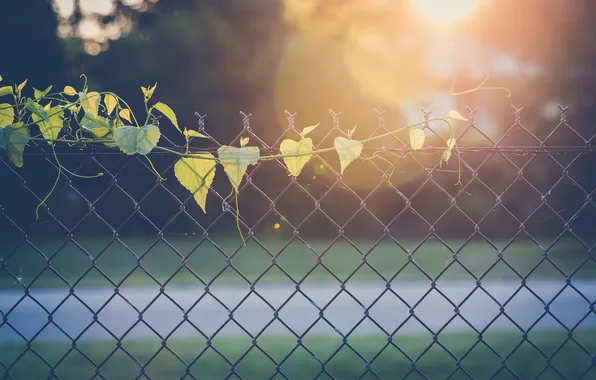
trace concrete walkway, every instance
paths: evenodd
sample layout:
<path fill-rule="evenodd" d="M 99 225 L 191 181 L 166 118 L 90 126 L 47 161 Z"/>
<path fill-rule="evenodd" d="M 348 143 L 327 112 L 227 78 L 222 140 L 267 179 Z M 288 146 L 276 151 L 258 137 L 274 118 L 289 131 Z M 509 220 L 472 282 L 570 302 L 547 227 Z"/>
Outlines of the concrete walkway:
<path fill-rule="evenodd" d="M 596 314 L 589 309 L 596 299 L 596 280 L 574 280 L 569 286 L 563 281 L 530 281 L 523 288 L 520 281 L 501 281 L 483 282 L 481 289 L 473 282 L 438 282 L 436 289 L 432 289 L 430 283 L 393 283 L 388 290 L 384 283 L 348 284 L 343 291 L 338 284 L 304 285 L 299 289 L 286 285 L 256 285 L 253 293 L 248 286 L 214 286 L 207 291 L 198 287 L 167 287 L 162 295 L 157 287 L 125 288 L 116 293 L 111 289 L 81 289 L 72 294 L 62 289 L 33 290 L 28 297 L 21 291 L 0 291 L 0 316 L 7 320 L 3 323 L 0 319 L 0 342 L 23 341 L 13 328 L 19 331 L 26 339 L 47 340 L 60 340 L 69 339 L 58 327 L 73 338 L 82 334 L 80 339 L 113 339 L 107 329 L 118 338 L 141 338 L 161 336 L 196 337 L 201 336 L 191 323 L 209 337 L 218 331 L 218 335 L 257 334 L 267 326 L 266 333 L 288 333 L 288 327 L 300 335 L 310 328 L 309 334 L 334 332 L 364 334 L 399 331 L 410 332 L 428 331 L 423 324 L 435 332 L 447 324 L 444 331 L 473 331 L 464 319 L 480 331 L 493 321 L 490 330 L 526 328 L 559 330 L 576 327 L 596 327 Z M 458 306 L 459 315 L 455 313 L 454 306 L 445 297 Z M 50 315 L 41 306 L 52 312 L 51 322 L 47 322 Z M 545 303 L 549 305 L 550 314 L 545 312 Z M 499 303 L 504 306 L 501 314 Z M 142 310 L 142 321 L 138 320 Z M 588 300 L 581 296 L 579 290 Z"/>

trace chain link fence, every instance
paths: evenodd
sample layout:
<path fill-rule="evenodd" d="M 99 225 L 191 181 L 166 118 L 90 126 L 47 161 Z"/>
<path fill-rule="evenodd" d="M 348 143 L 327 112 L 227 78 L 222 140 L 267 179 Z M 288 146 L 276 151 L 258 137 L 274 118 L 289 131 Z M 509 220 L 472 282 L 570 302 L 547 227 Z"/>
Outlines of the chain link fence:
<path fill-rule="evenodd" d="M 228 196 L 231 187 L 220 167 L 208 198 L 206 215 L 173 176 L 174 154 L 150 154 L 158 178 L 147 159 L 97 147 L 89 149 L 56 148 L 56 156 L 47 146 L 35 145 L 26 149 L 24 169 L 15 169 L 5 156 L 0 156 L 0 367 L 4 379 L 265 379 L 423 378 L 428 379 L 596 379 L 596 221 L 595 130 L 582 121 L 568 122 L 567 109 L 562 107 L 558 124 L 525 125 L 521 109 L 513 109 L 510 127 L 487 132 L 469 109 L 469 122 L 454 127 L 459 147 L 448 164 L 439 164 L 450 131 L 434 121 L 426 124 L 427 147 L 415 152 L 408 146 L 407 131 L 366 145 L 361 158 L 340 175 L 338 158 L 330 153 L 313 158 L 298 178 L 289 177 L 282 160 L 264 161 L 248 170 L 237 199 Z M 275 154 L 283 138 L 297 138 L 296 115 L 286 112 L 289 126 L 276 141 L 264 141 L 252 131 L 250 115 L 241 114 L 243 130 L 230 144 L 247 135 L 263 154 Z M 330 123 L 324 123 L 312 134 L 319 147 L 332 146 L 334 137 L 344 135 L 339 113 L 331 111 Z M 383 112 L 376 111 L 376 127 L 359 126 L 355 136 L 363 138 L 391 131 Z M 61 170 L 53 195 L 43 201 L 59 172 L 55 159 L 78 175 L 104 175 L 84 180 Z M 214 151 L 220 144 L 213 137 L 191 151 Z M 160 143 L 182 152 L 183 148 L 163 137 Z M 200 132 L 207 134 L 204 116 L 198 115 Z M 237 230 L 237 218 L 246 245 Z"/>

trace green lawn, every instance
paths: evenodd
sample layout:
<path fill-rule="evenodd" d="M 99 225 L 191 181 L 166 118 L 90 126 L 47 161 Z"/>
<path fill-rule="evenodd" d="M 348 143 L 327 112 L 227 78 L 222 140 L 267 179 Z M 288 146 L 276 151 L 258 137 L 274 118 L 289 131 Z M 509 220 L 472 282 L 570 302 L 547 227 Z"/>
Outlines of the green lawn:
<path fill-rule="evenodd" d="M 426 278 L 422 270 L 434 278 L 440 274 L 442 279 L 457 280 L 473 278 L 461 264 L 465 265 L 475 276 L 493 280 L 518 278 L 514 270 L 525 276 L 532 271 L 532 278 L 551 278 L 560 280 L 566 278 L 549 261 L 543 261 L 543 252 L 531 241 L 516 241 L 503 252 L 503 260 L 499 260 L 498 252 L 484 241 L 473 241 L 459 252 L 459 262 L 453 262 L 452 255 L 447 248 L 435 239 L 424 243 L 408 260 L 408 254 L 388 238 L 374 247 L 372 241 L 357 241 L 359 248 L 367 254 L 365 264 L 361 254 L 345 240 L 340 240 L 327 250 L 330 241 L 313 241 L 311 247 L 321 255 L 320 264 L 316 255 L 303 242 L 295 241 L 281 252 L 285 242 L 271 239 L 263 242 L 276 257 L 277 266 L 272 266 L 273 259 L 266 251 L 250 239 L 242 249 L 238 237 L 213 238 L 226 254 L 233 255 L 228 266 L 228 258 L 211 243 L 205 242 L 195 250 L 200 237 L 166 236 L 169 243 L 186 257 L 187 268 L 182 266 L 182 260 L 165 242 L 149 237 L 121 237 L 125 244 L 140 256 L 148 251 L 141 261 L 143 269 L 137 266 L 137 258 L 120 243 L 109 245 L 110 237 L 95 238 L 75 236 L 75 240 L 92 256 L 96 258 L 96 266 L 118 284 L 129 272 L 133 273 L 123 282 L 123 286 L 153 283 L 151 275 L 160 281 L 173 285 L 200 284 L 188 267 L 206 282 L 213 281 L 217 284 L 245 282 L 239 272 L 251 281 L 275 283 L 290 283 L 282 268 L 297 281 L 312 282 L 336 281 L 330 271 L 343 281 L 349 277 L 351 282 L 380 280 L 374 268 L 387 279 L 399 272 L 395 281 L 421 280 Z M 60 250 L 51 260 L 51 267 L 71 283 L 77 282 L 81 276 L 90 270 L 76 286 L 83 287 L 111 286 L 92 264 L 92 259 L 71 241 L 54 239 L 34 241 L 37 248 L 50 257 Z M 548 253 L 548 258 L 567 275 L 574 273 L 575 278 L 596 276 L 596 261 L 593 252 L 590 260 L 586 248 L 571 240 L 564 240 L 557 243 Z M 48 262 L 32 247 L 25 245 L 8 257 L 15 244 L 1 243 L 0 253 L 6 260 L 5 266 L 27 284 L 47 267 Z M 50 269 L 46 269 L 32 287 L 64 286 L 64 282 Z M 18 288 L 17 281 L 0 268 L 0 288 Z M 411 250 L 416 248 L 418 241 L 405 241 L 405 248 Z M 464 241 L 448 241 L 452 249 L 458 250 Z M 498 248 L 504 248 L 505 241 L 495 241 Z"/>
<path fill-rule="evenodd" d="M 570 341 L 564 332 L 530 332 L 525 342 L 520 333 L 486 333 L 481 340 L 475 334 L 440 334 L 436 343 L 430 335 L 396 335 L 390 344 L 384 335 L 349 337 L 344 345 L 340 336 L 305 336 L 299 346 L 296 339 L 285 336 L 269 336 L 258 339 L 258 348 L 253 345 L 249 338 L 214 338 L 210 348 L 203 339 L 168 341 L 166 349 L 156 340 L 124 341 L 118 350 L 115 342 L 78 343 L 75 350 L 67 343 L 34 343 L 28 352 L 24 345 L 0 344 L 0 360 L 3 364 L 2 372 L 9 366 L 11 379 L 44 379 L 50 377 L 50 365 L 54 368 L 56 376 L 61 379 L 91 379 L 95 374 L 96 365 L 100 366 L 101 375 L 107 379 L 133 379 L 140 375 L 142 366 L 150 379 L 183 379 L 188 365 L 190 374 L 199 379 L 223 379 L 232 374 L 231 369 L 243 379 L 262 379 L 275 378 L 308 379 L 319 378 L 354 379 L 358 378 L 409 379 L 490 379 L 555 379 L 596 379 L 596 364 L 592 358 L 596 350 L 595 330 L 575 331 Z M 67 353 L 66 359 L 60 360 Z"/>

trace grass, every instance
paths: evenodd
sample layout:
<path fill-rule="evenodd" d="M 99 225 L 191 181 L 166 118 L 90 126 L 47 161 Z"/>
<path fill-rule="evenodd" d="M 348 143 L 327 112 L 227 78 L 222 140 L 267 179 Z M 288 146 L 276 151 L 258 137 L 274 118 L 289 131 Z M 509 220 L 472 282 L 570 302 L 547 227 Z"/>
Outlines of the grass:
<path fill-rule="evenodd" d="M 278 266 L 272 264 L 273 258 L 251 239 L 243 248 L 237 237 L 213 238 L 225 253 L 232 256 L 228 267 L 227 257 L 208 241 L 196 247 L 201 238 L 189 236 L 167 236 L 167 243 L 150 237 L 120 237 L 127 246 L 140 256 L 147 252 L 140 261 L 142 268 L 137 265 L 137 258 L 123 244 L 116 242 L 110 245 L 111 237 L 77 237 L 76 242 L 59 239 L 34 241 L 35 247 L 52 259 L 48 262 L 33 246 L 23 245 L 14 252 L 15 245 L 0 241 L 0 254 L 5 260 L 5 266 L 27 286 L 39 275 L 31 287 L 59 287 L 67 285 L 55 272 L 77 287 L 92 287 L 113 286 L 101 275 L 100 270 L 117 283 L 122 282 L 122 286 L 132 285 L 155 284 L 153 278 L 171 285 L 200 285 L 192 271 L 206 282 L 221 284 L 245 283 L 239 272 L 249 280 L 264 283 L 291 283 L 284 270 L 297 281 L 322 282 L 336 281 L 331 272 L 343 281 L 361 282 L 380 281 L 379 273 L 387 279 L 399 272 L 395 280 L 400 281 L 422 280 L 427 278 L 423 273 L 446 280 L 471 280 L 474 276 L 494 280 L 519 278 L 515 271 L 525 276 L 531 273 L 532 278 L 561 280 L 572 274 L 577 277 L 596 277 L 596 262 L 579 243 L 572 240 L 559 241 L 548 253 L 549 261 L 544 260 L 543 252 L 534 242 L 517 240 L 504 251 L 503 259 L 499 259 L 498 252 L 485 241 L 471 241 L 458 254 L 459 263 L 453 261 L 451 252 L 437 240 L 429 240 L 414 252 L 410 262 L 407 252 L 388 239 L 375 246 L 373 241 L 357 241 L 358 248 L 367 254 L 364 263 L 362 255 L 345 240 L 340 240 L 327 250 L 331 241 L 318 240 L 311 243 L 312 248 L 322 256 L 320 264 L 316 255 L 302 242 L 296 240 L 282 251 L 285 241 L 269 239 L 263 242 L 273 255 L 279 254 L 275 260 Z M 19 288 L 18 281 L 0 267 L 0 288 Z M 413 252 L 420 241 L 405 241 L 405 248 Z M 464 241 L 451 241 L 447 243 L 455 250 L 460 249 Z M 187 268 L 183 266 L 183 259 L 176 254 L 172 247 L 185 256 Z M 496 241 L 498 249 L 504 248 L 506 242 Z M 557 265 L 564 273 L 559 272 L 553 264 Z M 78 245 L 88 252 L 89 257 Z M 93 257 L 97 267 L 93 267 Z"/>
<path fill-rule="evenodd" d="M 243 378 L 248 379 L 288 378 L 295 379 L 354 379 L 358 378 L 409 379 L 490 379 L 557 379 L 596 379 L 596 363 L 593 358 L 596 351 L 596 340 L 588 338 L 596 335 L 595 330 L 577 331 L 569 340 L 565 332 L 530 332 L 526 341 L 520 333 L 486 333 L 481 341 L 477 335 L 457 333 L 440 334 L 436 343 L 430 334 L 397 334 L 389 344 L 387 336 L 381 335 L 349 337 L 344 345 L 340 336 L 317 335 L 304 337 L 300 346 L 295 339 L 285 336 L 265 336 L 258 339 L 256 348 L 249 338 L 214 338 L 209 348 L 204 339 L 169 340 L 164 348 L 158 340 L 124 341 L 119 349 L 113 341 L 77 343 L 75 349 L 68 343 L 32 343 L 30 351 L 26 349 L 25 344 L 0 344 L 0 367 L 3 371 L 10 365 L 9 375 L 14 379 L 44 379 L 51 376 L 50 366 L 59 379 L 91 379 L 96 373 L 96 365 L 100 366 L 100 374 L 110 380 L 139 378 L 142 368 L 147 377 L 153 379 L 185 379 L 187 365 L 194 378 L 205 379 Z"/>

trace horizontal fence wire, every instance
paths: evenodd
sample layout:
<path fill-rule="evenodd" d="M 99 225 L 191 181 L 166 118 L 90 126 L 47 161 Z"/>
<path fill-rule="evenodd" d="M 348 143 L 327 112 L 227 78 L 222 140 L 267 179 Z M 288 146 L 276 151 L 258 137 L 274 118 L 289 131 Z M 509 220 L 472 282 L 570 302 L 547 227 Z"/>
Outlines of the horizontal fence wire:
<path fill-rule="evenodd" d="M 261 162 L 249 168 L 235 199 L 223 170 L 218 167 L 204 213 L 176 179 L 173 167 L 179 156 L 157 151 L 146 157 L 124 155 L 118 151 L 91 145 L 83 149 L 32 144 L 25 150 L 24 167 L 17 170 L 3 153 L 0 157 L 0 369 L 4 379 L 224 379 L 405 378 L 446 379 L 596 379 L 596 175 L 596 132 L 593 127 L 568 123 L 566 108 L 561 107 L 560 121 L 552 126 L 530 126 L 523 123 L 520 109 L 514 109 L 512 126 L 488 133 L 476 120 L 475 109 L 450 132 L 429 121 L 423 128 L 427 141 L 420 151 L 410 148 L 407 130 L 366 145 L 361 156 L 341 174 L 335 152 L 313 156 L 298 178 L 290 177 L 282 159 Z M 240 138 L 249 136 L 264 156 L 278 154 L 281 140 L 299 136 L 294 123 L 297 114 L 286 113 L 289 128 L 267 143 L 251 128 L 250 115 L 242 113 L 242 132 L 225 143 L 237 145 Z M 337 113 L 331 111 L 331 126 L 321 125 L 312 135 L 318 149 L 333 146 L 334 137 L 344 136 Z M 215 152 L 221 144 L 207 132 L 204 117 L 199 114 L 199 132 L 209 135 L 209 141 L 191 147 L 190 152 Z M 383 112 L 377 111 L 377 125 L 357 131 L 363 139 L 391 131 Z M 62 171 L 53 194 L 44 200 L 58 173 L 57 159 L 74 174 L 103 176 L 84 180 Z M 439 162 L 451 132 L 459 139 L 449 163 Z M 159 143 L 181 153 L 186 148 L 164 136 Z"/>

